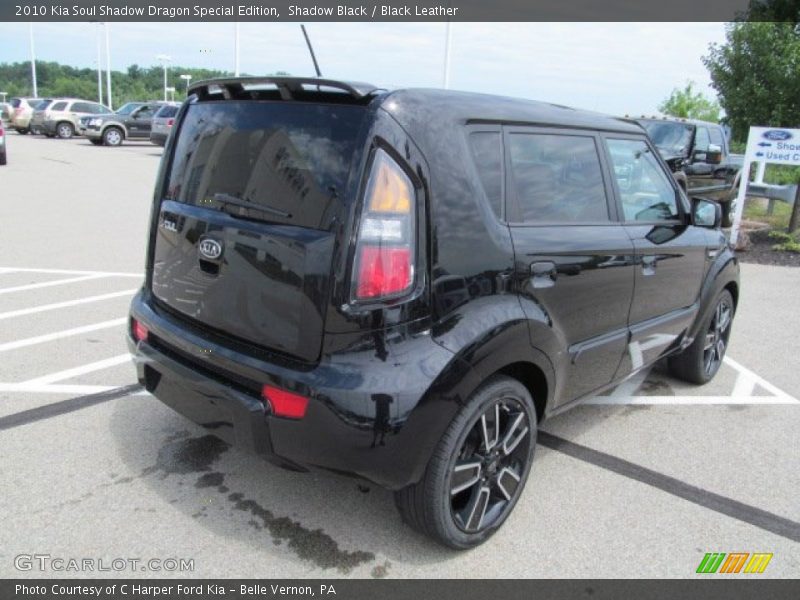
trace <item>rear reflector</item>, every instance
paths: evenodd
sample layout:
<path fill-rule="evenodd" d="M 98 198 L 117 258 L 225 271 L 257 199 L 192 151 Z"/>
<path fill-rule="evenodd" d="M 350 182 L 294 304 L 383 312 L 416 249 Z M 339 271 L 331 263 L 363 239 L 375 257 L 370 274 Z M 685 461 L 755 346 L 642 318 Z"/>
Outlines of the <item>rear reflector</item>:
<path fill-rule="evenodd" d="M 296 419 L 301 419 L 306 415 L 309 398 L 268 385 L 262 386 L 262 397 L 271 407 L 273 413 L 277 416 Z"/>
<path fill-rule="evenodd" d="M 138 341 L 146 341 L 148 337 L 149 331 L 142 323 L 135 319 L 132 319 L 132 329 L 134 338 Z"/>

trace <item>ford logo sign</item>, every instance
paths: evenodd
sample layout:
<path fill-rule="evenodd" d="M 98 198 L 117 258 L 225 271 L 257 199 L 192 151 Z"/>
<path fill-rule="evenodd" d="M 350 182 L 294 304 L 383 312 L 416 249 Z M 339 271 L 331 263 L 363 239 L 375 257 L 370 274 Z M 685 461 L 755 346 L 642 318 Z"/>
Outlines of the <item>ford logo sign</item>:
<path fill-rule="evenodd" d="M 783 130 L 774 129 L 772 130 L 765 131 L 762 135 L 763 138 L 773 141 L 784 141 L 788 140 L 792 138 L 792 134 L 790 132 Z"/>
<path fill-rule="evenodd" d="M 207 238 L 200 241 L 198 248 L 200 255 L 206 259 L 211 260 L 217 260 L 222 256 L 223 248 L 219 241 Z"/>

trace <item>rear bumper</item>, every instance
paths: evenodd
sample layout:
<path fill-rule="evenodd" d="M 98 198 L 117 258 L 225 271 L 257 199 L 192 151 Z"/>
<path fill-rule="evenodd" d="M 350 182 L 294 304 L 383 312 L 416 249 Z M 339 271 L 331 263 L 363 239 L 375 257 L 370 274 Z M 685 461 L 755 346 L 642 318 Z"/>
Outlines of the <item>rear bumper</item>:
<path fill-rule="evenodd" d="M 164 146 L 168 137 L 168 134 L 161 133 L 153 131 L 149 135 L 150 142 L 151 142 L 160 146 Z"/>
<path fill-rule="evenodd" d="M 358 476 L 390 489 L 400 489 L 420 479 L 435 446 L 460 406 L 459 383 L 472 376 L 469 368 L 425 333 L 401 335 L 392 331 L 392 340 L 380 349 L 365 348 L 364 337 L 353 341 L 353 345 L 324 355 L 319 364 L 302 367 L 258 359 L 210 342 L 208 338 L 149 303 L 149 294 L 141 291 L 132 301 L 131 316 L 144 324 L 150 332 L 147 341 L 137 343 L 128 335 L 139 381 L 159 400 L 226 441 L 286 466 L 303 468 L 316 467 Z M 274 416 L 260 398 L 260 386 L 267 383 L 310 397 L 306 416 L 298 421 Z"/>

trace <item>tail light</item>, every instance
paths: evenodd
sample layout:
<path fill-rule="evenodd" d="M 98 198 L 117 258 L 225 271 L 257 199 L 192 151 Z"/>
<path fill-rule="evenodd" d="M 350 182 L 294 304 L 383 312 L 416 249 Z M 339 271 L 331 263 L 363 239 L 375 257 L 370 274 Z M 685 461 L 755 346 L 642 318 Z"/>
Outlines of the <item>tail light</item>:
<path fill-rule="evenodd" d="M 409 292 L 413 288 L 415 272 L 416 196 L 413 184 L 401 167 L 383 149 L 378 149 L 375 154 L 367 184 L 362 215 L 357 238 L 352 290 L 355 300 L 377 300 L 400 296 Z"/>
<path fill-rule="evenodd" d="M 174 123 L 174 119 L 168 119 L 167 124 L 168 127 L 172 127 Z"/>
<path fill-rule="evenodd" d="M 262 397 L 266 403 L 270 406 L 274 415 L 282 417 L 297 419 L 301 419 L 305 416 L 309 400 L 307 397 L 294 393 L 269 385 L 262 386 Z"/>
<path fill-rule="evenodd" d="M 134 338 L 137 342 L 146 341 L 149 334 L 149 330 L 139 321 L 135 319 L 132 319 L 132 330 Z"/>

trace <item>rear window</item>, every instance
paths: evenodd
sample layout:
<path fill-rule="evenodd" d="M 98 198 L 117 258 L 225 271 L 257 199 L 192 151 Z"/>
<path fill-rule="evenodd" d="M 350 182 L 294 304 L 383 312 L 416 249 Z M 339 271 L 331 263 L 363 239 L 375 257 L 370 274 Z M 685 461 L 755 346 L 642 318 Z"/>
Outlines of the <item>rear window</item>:
<path fill-rule="evenodd" d="M 344 192 L 356 147 L 360 125 L 365 113 L 364 107 L 347 105 L 246 101 L 225 101 L 195 104 L 189 107 L 182 123 L 167 179 L 165 198 L 194 205 L 218 209 L 248 218 L 324 229 L 332 216 L 328 209 Z"/>
<path fill-rule="evenodd" d="M 155 115 L 156 118 L 171 118 L 175 116 L 179 110 L 179 106 L 172 106 L 166 105 L 161 108 Z"/>
<path fill-rule="evenodd" d="M 21 102 L 21 100 L 17 98 L 13 98 L 10 103 L 13 108 L 17 108 L 20 106 Z"/>
<path fill-rule="evenodd" d="M 35 110 L 44 110 L 54 101 L 52 100 L 43 100 L 36 104 L 35 106 Z"/>

